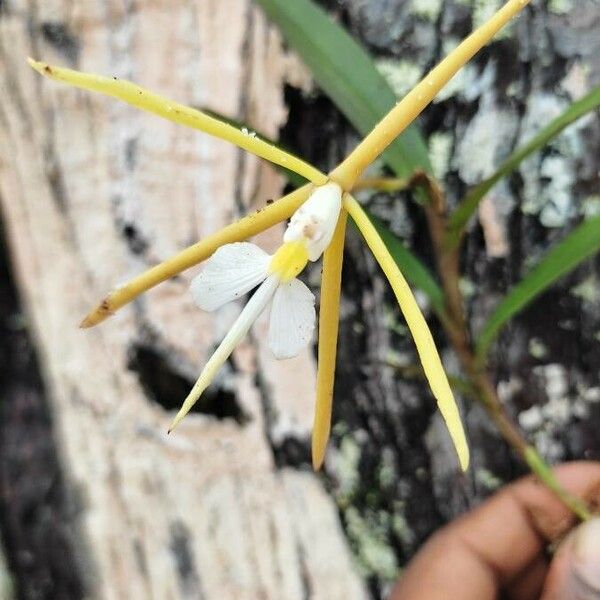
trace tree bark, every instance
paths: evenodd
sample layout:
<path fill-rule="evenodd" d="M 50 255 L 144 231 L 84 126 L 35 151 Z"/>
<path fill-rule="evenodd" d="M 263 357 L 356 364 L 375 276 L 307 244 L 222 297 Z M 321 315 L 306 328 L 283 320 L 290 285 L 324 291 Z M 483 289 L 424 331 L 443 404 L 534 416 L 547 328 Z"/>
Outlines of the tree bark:
<path fill-rule="evenodd" d="M 472 452 L 472 466 L 466 478 L 457 473 L 455 458 L 441 419 L 424 384 L 404 378 L 401 371 L 388 365 L 418 366 L 418 360 L 392 294 L 356 232 L 349 228 L 343 283 L 343 307 L 334 415 L 334 447 L 326 465 L 350 543 L 377 598 L 433 530 L 490 495 L 500 486 L 525 473 L 523 466 L 502 440 L 482 408 L 465 397 L 461 401 Z M 419 122 L 428 140 L 432 162 L 452 208 L 470 187 L 490 175 L 510 153 L 600 81 L 598 28 L 600 11 L 595 1 L 572 2 L 534 2 L 461 72 L 422 115 Z M 491 371 L 507 411 L 549 462 L 600 458 L 600 359 L 598 337 L 600 330 L 600 261 L 597 256 L 560 281 L 509 324 L 496 343 L 491 358 Z M 504 294 L 556 243 L 565 237 L 583 217 L 598 209 L 600 123 L 597 113 L 580 120 L 491 191 L 469 229 L 461 257 L 467 314 L 473 339 Z M 452 47 L 502 2 L 329 0 L 321 2 L 369 51 L 400 97 Z M 326 98 L 289 88 L 285 91 L 291 114 L 281 136 L 285 143 L 326 170 L 343 157 L 357 141 L 357 136 Z M 434 270 L 434 263 L 425 215 L 408 194 L 374 194 L 361 198 Z M 458 362 L 433 314 L 429 321 L 448 370 L 458 374 Z"/>
<path fill-rule="evenodd" d="M 67 590 L 56 581 L 20 583 L 22 597 L 167 598 L 365 598 L 365 590 L 352 564 L 334 503 L 315 474 L 277 464 L 275 450 L 290 440 L 306 445 L 311 424 L 315 365 L 310 351 L 287 363 L 276 363 L 267 354 L 264 322 L 243 342 L 208 394 L 202 413 L 193 414 L 171 437 L 165 434 L 171 418 L 206 358 L 241 308 L 241 303 L 210 317 L 194 308 L 186 289 L 193 272 L 168 282 L 96 330 L 78 331 L 77 322 L 112 286 L 280 194 L 283 180 L 268 166 L 222 142 L 164 122 L 107 99 L 44 81 L 27 67 L 26 56 L 134 80 L 187 103 L 205 105 L 244 120 L 273 137 L 287 115 L 282 96 L 283 81 L 306 77 L 300 68 L 282 52 L 279 38 L 250 1 L 181 1 L 131 4 L 127 2 L 15 2 L 2 5 L 0 70 L 0 194 L 15 276 L 39 357 L 63 484 L 78 508 L 66 517 L 75 534 L 67 554 L 53 559 L 66 561 L 78 585 Z M 273 249 L 283 231 L 278 227 L 259 239 L 265 249 Z M 12 547 L 20 543 L 18 528 L 10 528 Z M 16 573 L 26 572 L 18 556 L 12 560 Z"/>

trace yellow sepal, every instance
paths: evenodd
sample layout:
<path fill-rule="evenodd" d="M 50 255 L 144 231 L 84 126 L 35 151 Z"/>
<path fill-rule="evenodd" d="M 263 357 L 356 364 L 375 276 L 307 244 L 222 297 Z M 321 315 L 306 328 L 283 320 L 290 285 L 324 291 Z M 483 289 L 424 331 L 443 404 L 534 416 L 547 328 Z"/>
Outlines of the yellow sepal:
<path fill-rule="evenodd" d="M 326 183 L 327 177 L 311 164 L 245 130 L 241 129 L 193 107 L 186 106 L 162 96 L 126 80 L 98 75 L 55 66 L 28 58 L 31 67 L 44 76 L 82 89 L 99 93 L 116 98 L 137 108 L 157 115 L 170 121 L 198 130 L 227 141 L 264 159 L 297 173 L 312 182 L 318 184 Z"/>
<path fill-rule="evenodd" d="M 242 241 L 276 224 L 289 218 L 308 197 L 313 187 L 307 184 L 269 205 L 257 212 L 252 213 L 212 234 L 157 265 L 150 268 L 124 284 L 112 292 L 84 318 L 80 326 L 86 328 L 95 326 L 146 291 L 185 270 L 207 259 L 220 247 L 226 244 Z"/>
<path fill-rule="evenodd" d="M 414 340 L 425 374 L 456 449 L 462 471 L 466 471 L 469 464 L 469 450 L 459 411 L 452 392 L 429 328 L 405 279 L 393 258 L 371 222 L 356 200 L 348 194 L 344 194 L 344 206 L 354 221 L 390 283 Z"/>
<path fill-rule="evenodd" d="M 331 243 L 324 252 L 319 321 L 317 388 L 314 421 L 312 436 L 312 462 L 314 470 L 318 470 L 323 462 L 330 434 L 339 320 L 341 285 L 341 276 L 346 225 L 347 221 L 347 212 L 342 208 Z"/>

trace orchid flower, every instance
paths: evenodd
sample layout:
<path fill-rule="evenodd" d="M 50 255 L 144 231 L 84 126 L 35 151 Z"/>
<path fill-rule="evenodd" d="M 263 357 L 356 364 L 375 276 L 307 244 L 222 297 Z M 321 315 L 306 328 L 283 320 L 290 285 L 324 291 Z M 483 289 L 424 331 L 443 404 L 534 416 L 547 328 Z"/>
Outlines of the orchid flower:
<path fill-rule="evenodd" d="M 316 403 L 312 442 L 313 465 L 316 470 L 322 464 L 330 429 L 338 328 L 343 250 L 347 215 L 351 216 L 390 283 L 414 340 L 426 377 L 450 432 L 462 469 L 466 470 L 469 463 L 469 451 L 459 412 L 427 324 L 404 277 L 362 208 L 349 193 L 361 186 L 360 178 L 365 170 L 424 109 L 461 67 L 469 60 L 515 15 L 528 4 L 529 0 L 509 0 L 490 19 L 471 34 L 446 57 L 385 116 L 340 165 L 326 175 L 305 161 L 261 139 L 203 112 L 164 98 L 132 83 L 57 67 L 29 59 L 31 66 L 41 74 L 77 87 L 106 94 L 167 119 L 229 141 L 271 162 L 298 173 L 311 182 L 254 214 L 248 215 L 141 274 L 108 295 L 82 322 L 81 327 L 94 326 L 147 290 L 186 269 L 208 259 L 205 269 L 192 283 L 192 292 L 201 309 L 211 310 L 259 286 L 222 342 L 205 367 L 174 421 L 173 426 L 184 416 L 261 312 L 272 302 L 269 343 L 276 357 L 282 358 L 293 355 L 309 342 L 314 326 L 314 296 L 296 277 L 310 260 L 317 260 L 323 253 L 323 267 L 319 327 Z M 244 240 L 250 237 L 291 217 L 283 244 L 272 257 Z"/>
<path fill-rule="evenodd" d="M 294 358 L 310 342 L 315 325 L 314 295 L 297 277 L 309 261 L 317 261 L 331 241 L 341 208 L 342 190 L 336 183 L 329 183 L 319 187 L 293 215 L 284 235 L 284 242 L 272 257 L 255 245 L 245 241 L 222 245 L 208 260 L 203 271 L 192 281 L 191 291 L 197 305 L 205 311 L 212 311 L 237 298 L 259 285 L 222 342 L 210 358 L 174 420 L 169 432 L 181 421 L 211 382 L 217 372 L 268 304 L 272 301 L 268 338 L 269 347 L 276 359 Z"/>

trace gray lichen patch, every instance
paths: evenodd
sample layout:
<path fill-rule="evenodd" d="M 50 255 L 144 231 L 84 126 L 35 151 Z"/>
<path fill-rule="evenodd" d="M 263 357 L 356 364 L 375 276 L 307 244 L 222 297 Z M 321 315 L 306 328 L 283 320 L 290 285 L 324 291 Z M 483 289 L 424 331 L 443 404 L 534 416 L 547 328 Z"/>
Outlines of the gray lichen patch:
<path fill-rule="evenodd" d="M 454 162 L 463 181 L 470 185 L 476 184 L 493 173 L 502 159 L 506 157 L 513 143 L 516 134 L 517 124 L 516 114 L 511 110 L 499 106 L 491 93 L 484 93 L 481 109 L 470 122 L 467 126 L 458 144 Z"/>
<path fill-rule="evenodd" d="M 592 306 L 600 304 L 600 280 L 596 274 L 592 274 L 571 289 L 570 293 L 575 296 L 592 305 Z"/>
<path fill-rule="evenodd" d="M 453 136 L 449 133 L 440 131 L 432 134 L 429 139 L 429 153 L 435 177 L 441 180 L 448 172 L 453 144 Z"/>
<path fill-rule="evenodd" d="M 5 561 L 1 544 L 0 547 L 0 600 L 12 600 L 16 597 L 12 578 Z"/>
<path fill-rule="evenodd" d="M 360 509 L 356 506 L 357 494 L 364 493 L 360 470 L 361 448 L 359 441 L 349 434 L 343 434 L 332 464 L 336 475 L 337 484 L 332 492 L 340 509 L 350 543 L 358 567 L 363 577 L 376 578 L 380 583 L 393 582 L 399 573 L 399 569 L 395 549 L 390 541 L 397 529 L 402 532 L 402 537 L 411 541 L 414 537 L 400 511 L 400 502 L 398 514 L 392 513 L 380 507 L 380 497 L 395 484 L 397 477 L 393 452 L 390 448 L 382 450 L 381 461 L 376 470 L 377 485 L 369 489 L 365 495 L 366 505 Z"/>
<path fill-rule="evenodd" d="M 484 488 L 487 492 L 493 492 L 500 488 L 504 483 L 502 480 L 495 475 L 489 470 L 485 468 L 481 468 L 476 470 L 475 475 L 475 479 L 477 483 Z"/>
<path fill-rule="evenodd" d="M 493 69 L 485 69 L 483 73 L 479 73 L 477 67 L 469 63 L 459 71 L 437 95 L 434 100 L 434 103 L 438 103 L 458 95 L 463 97 L 475 95 L 476 98 L 481 92 L 481 85 L 486 83 L 491 84 L 489 77 Z M 457 47 L 461 40 L 453 36 L 449 35 L 442 40 L 442 51 L 445 56 Z"/>
<path fill-rule="evenodd" d="M 539 197 L 542 204 L 539 214 L 540 221 L 545 227 L 554 228 L 565 226 L 575 215 L 575 209 L 573 195 L 573 189 L 576 182 L 573 168 L 569 160 L 556 156 L 550 156 L 542 160 L 540 172 L 543 181 L 548 181 L 547 185 L 541 187 Z M 524 204 L 524 212 L 527 209 Z"/>
<path fill-rule="evenodd" d="M 369 206 L 371 213 L 385 221 L 391 231 L 409 245 L 414 231 L 414 224 L 410 218 L 408 212 L 406 195 L 394 198 L 393 194 L 372 194 Z"/>
<path fill-rule="evenodd" d="M 387 529 L 389 529 L 389 515 L 385 513 L 370 513 L 366 518 L 361 515 L 356 508 L 350 507 L 345 513 L 347 530 L 351 543 L 354 548 L 359 567 L 364 577 L 376 577 L 384 581 L 393 582 L 399 574 L 399 568 L 394 550 L 390 545 L 387 538 Z"/>
<path fill-rule="evenodd" d="M 585 120 L 576 123 L 548 144 L 542 152 L 538 152 L 521 163 L 519 170 L 523 180 L 523 196 L 522 211 L 526 214 L 537 214 L 542 225 L 554 228 L 565 226 L 577 213 L 573 192 L 576 181 L 576 163 L 585 150 L 580 135 L 581 128 L 585 126 Z M 523 118 L 519 143 L 524 143 L 530 139 L 566 108 L 568 103 L 555 95 L 539 92 L 531 95 L 527 102 L 526 112 Z"/>
<path fill-rule="evenodd" d="M 587 418 L 590 410 L 589 401 L 584 394 L 574 393 L 569 389 L 569 373 L 561 364 L 548 364 L 535 367 L 532 372 L 546 393 L 547 401 L 543 404 L 537 404 L 521 412 L 518 416 L 519 424 L 528 435 L 540 453 L 547 459 L 553 462 L 563 460 L 565 456 L 565 449 L 560 440 L 561 434 L 569 428 L 576 420 Z"/>
<path fill-rule="evenodd" d="M 539 360 L 547 357 L 549 351 L 547 346 L 540 338 L 536 337 L 532 337 L 529 341 L 528 347 L 529 353 L 531 356 Z"/>
<path fill-rule="evenodd" d="M 479 27 L 491 17 L 503 4 L 503 0 L 473 0 L 473 28 Z M 512 37 L 513 33 L 512 29 L 514 26 L 512 22 L 498 32 L 495 38 L 497 40 Z"/>
<path fill-rule="evenodd" d="M 405 95 L 417 84 L 422 75 L 422 69 L 413 62 L 403 59 L 398 60 L 396 59 L 384 58 L 375 61 L 376 68 L 384 77 L 398 98 L 402 98 Z"/>
<path fill-rule="evenodd" d="M 580 213 L 583 215 L 584 219 L 589 219 L 594 217 L 600 215 L 600 195 L 593 195 L 587 197 L 583 199 L 580 205 Z"/>
<path fill-rule="evenodd" d="M 552 13 L 559 15 L 565 15 L 572 11 L 574 5 L 573 0 L 549 0 L 548 5 L 548 10 Z"/>
<path fill-rule="evenodd" d="M 439 16 L 442 6 L 442 0 L 412 0 L 411 7 L 411 12 L 416 16 L 427 20 L 433 23 L 436 21 Z"/>
<path fill-rule="evenodd" d="M 408 521 L 404 513 L 404 502 L 395 502 L 395 509 L 392 518 L 392 529 L 394 533 L 402 542 L 406 546 L 414 545 L 415 541 L 415 534 Z"/>
<path fill-rule="evenodd" d="M 350 503 L 354 494 L 358 488 L 360 480 L 359 468 L 360 454 L 360 447 L 352 436 L 348 435 L 343 437 L 336 455 L 336 475 L 338 483 L 336 494 L 336 500 L 340 506 L 344 506 Z"/>

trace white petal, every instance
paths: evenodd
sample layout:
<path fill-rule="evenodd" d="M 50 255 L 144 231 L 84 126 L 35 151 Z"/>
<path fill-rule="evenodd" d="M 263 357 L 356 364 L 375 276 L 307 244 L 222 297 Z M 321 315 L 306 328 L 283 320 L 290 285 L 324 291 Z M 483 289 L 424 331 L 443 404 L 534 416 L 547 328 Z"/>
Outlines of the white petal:
<path fill-rule="evenodd" d="M 297 279 L 293 279 L 288 282 L 280 284 L 273 298 L 270 316 L 269 331 L 269 345 L 274 355 L 278 359 L 290 358 L 295 356 L 311 341 L 316 319 L 314 304 L 315 300 L 314 296 L 304 283 Z"/>
<path fill-rule="evenodd" d="M 199 377 L 176 416 L 171 426 L 170 431 L 182 420 L 212 381 L 221 367 L 232 353 L 236 346 L 247 333 L 252 325 L 263 311 L 278 287 L 279 281 L 276 276 L 270 276 L 260 286 L 252 296 L 217 349 L 209 359 Z"/>
<path fill-rule="evenodd" d="M 194 300 L 199 307 L 206 311 L 212 311 L 250 291 L 264 280 L 267 274 L 270 256 L 256 245 L 248 242 L 239 242 L 222 246 L 206 261 L 203 271 L 192 280 L 190 288 Z"/>
<path fill-rule="evenodd" d="M 303 239 L 306 243 L 310 260 L 315 262 L 319 258 L 331 241 L 338 219 L 341 208 L 341 202 L 342 190 L 338 184 L 331 182 L 324 185 L 317 187 L 307 200 L 300 206 L 292 216 L 284 235 L 284 241 L 289 242 Z"/>

